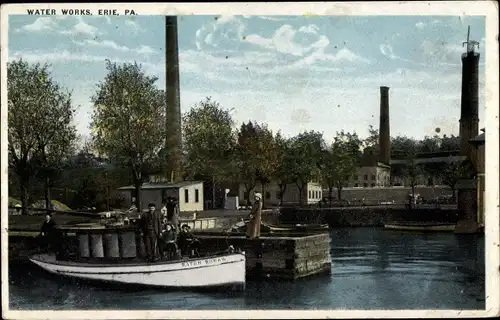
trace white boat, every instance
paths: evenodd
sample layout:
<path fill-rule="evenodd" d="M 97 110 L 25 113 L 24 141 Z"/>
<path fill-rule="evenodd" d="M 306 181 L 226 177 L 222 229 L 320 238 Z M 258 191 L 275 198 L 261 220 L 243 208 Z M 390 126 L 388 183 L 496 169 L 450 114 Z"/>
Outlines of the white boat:
<path fill-rule="evenodd" d="M 109 263 L 66 261 L 58 261 L 53 254 L 35 254 L 30 257 L 30 261 L 51 273 L 74 278 L 129 284 L 162 287 L 191 288 L 230 286 L 245 287 L 245 257 L 244 253 L 230 253 L 217 256 L 148 263 L 144 262 L 129 262 Z"/>
<path fill-rule="evenodd" d="M 49 272 L 58 275 L 86 280 L 145 286 L 184 288 L 194 288 L 229 287 L 244 288 L 246 275 L 245 266 L 246 262 L 245 253 L 236 250 L 231 246 L 225 251 L 218 253 L 207 253 L 201 256 L 193 250 L 189 251 L 188 257 L 180 257 L 179 251 L 175 258 L 161 259 L 155 262 L 148 262 L 144 255 L 144 246 L 143 239 L 134 225 L 119 225 L 115 223 L 110 225 L 94 224 L 83 224 L 57 227 L 64 234 L 61 243 L 66 245 L 65 249 L 59 249 L 59 254 L 40 253 L 29 256 L 30 261 Z"/>

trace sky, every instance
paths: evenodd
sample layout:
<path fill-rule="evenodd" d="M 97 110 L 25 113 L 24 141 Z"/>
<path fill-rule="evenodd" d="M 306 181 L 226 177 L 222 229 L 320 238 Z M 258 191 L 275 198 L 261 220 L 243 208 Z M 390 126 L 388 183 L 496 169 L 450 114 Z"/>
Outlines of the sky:
<path fill-rule="evenodd" d="M 267 123 L 272 130 L 291 136 L 306 130 L 322 131 L 326 140 L 331 140 L 339 130 L 356 132 L 362 137 L 367 137 L 369 124 L 379 128 L 380 86 L 389 86 L 391 136 L 404 135 L 420 139 L 427 135 L 435 135 L 435 128 L 441 128 L 440 134 L 458 134 L 460 112 L 462 43 L 467 37 L 467 26 L 471 25 L 471 38 L 480 42 L 479 118 L 480 127 L 484 127 L 484 72 L 485 18 L 477 16 L 221 16 L 191 15 L 178 17 L 181 107 L 183 114 L 208 95 L 230 111 L 237 124 L 250 120 Z M 90 98 L 96 91 L 96 84 L 105 78 L 105 59 L 120 63 L 138 61 L 148 74 L 159 76 L 158 87 L 165 89 L 164 16 L 25 16 L 9 16 L 8 44 L 9 61 L 21 58 L 30 62 L 50 63 L 54 80 L 73 93 L 73 102 L 77 108 L 75 123 L 80 134 L 89 137 L 92 109 Z"/>

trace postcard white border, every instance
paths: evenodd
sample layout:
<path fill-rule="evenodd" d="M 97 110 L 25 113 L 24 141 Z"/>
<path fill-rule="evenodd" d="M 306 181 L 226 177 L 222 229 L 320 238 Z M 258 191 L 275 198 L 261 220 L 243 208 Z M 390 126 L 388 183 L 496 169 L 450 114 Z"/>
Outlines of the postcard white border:
<path fill-rule="evenodd" d="M 1 6 L 1 111 L 1 204 L 3 209 L 8 208 L 7 139 L 7 89 L 8 27 L 8 15 L 17 14 L 26 14 L 26 9 L 48 9 L 75 8 L 96 10 L 100 8 L 132 9 L 139 15 L 191 15 L 195 14 L 212 15 L 338 15 L 454 15 L 458 16 L 479 15 L 486 17 L 485 73 L 486 81 L 485 87 L 486 97 L 485 123 L 486 131 L 486 189 L 485 193 L 486 289 L 486 310 L 355 310 L 281 311 L 277 310 L 249 311 L 230 310 L 226 311 L 185 311 L 177 310 L 121 311 L 110 310 L 104 311 L 8 311 L 8 280 L 7 235 L 8 217 L 7 210 L 2 210 L 1 220 L 2 268 L 2 305 L 3 317 L 7 319 L 81 319 L 85 318 L 100 319 L 170 319 L 174 318 L 191 319 L 219 318 L 223 319 L 242 318 L 266 319 L 273 318 L 383 318 L 475 317 L 498 315 L 500 302 L 499 295 L 500 282 L 499 273 L 500 262 L 499 207 L 499 136 L 498 21 L 498 3 L 491 1 L 473 1 L 447 2 L 443 1 L 421 2 L 377 2 L 368 3 L 350 2 L 332 3 L 318 2 L 296 3 L 263 2 L 259 3 L 169 3 L 157 4 L 153 3 L 51 4 L 9 4 Z"/>

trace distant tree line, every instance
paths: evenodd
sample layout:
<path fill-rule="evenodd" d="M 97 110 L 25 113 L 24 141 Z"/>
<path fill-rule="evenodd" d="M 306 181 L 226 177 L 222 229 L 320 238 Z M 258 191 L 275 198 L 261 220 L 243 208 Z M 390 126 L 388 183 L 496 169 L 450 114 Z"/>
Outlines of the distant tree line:
<path fill-rule="evenodd" d="M 56 187 L 72 194 L 70 206 L 96 206 L 101 209 L 121 205 L 115 189 L 129 183 L 134 184 L 137 207 L 141 208 L 140 187 L 151 175 L 164 172 L 169 154 L 166 148 L 166 131 L 165 94 L 156 85 L 157 78 L 146 74 L 139 64 L 118 64 L 106 61 L 106 77 L 99 83 L 92 98 L 93 110 L 91 127 L 92 140 L 78 150 L 74 117 L 75 109 L 71 100 L 71 93 L 66 92 L 51 78 L 48 65 L 32 64 L 19 60 L 8 63 L 9 180 L 11 189 L 17 190 L 24 208 L 38 195 L 33 189 L 42 190 L 46 203 L 50 208 L 51 191 Z M 355 133 L 340 131 L 328 143 L 320 132 L 306 131 L 292 137 L 284 137 L 280 131 L 274 132 L 265 124 L 251 121 L 236 125 L 229 109 L 225 109 L 217 102 L 208 97 L 183 114 L 182 123 L 183 150 L 182 165 L 184 179 L 199 179 L 212 184 L 243 183 L 247 194 L 257 186 L 264 190 L 272 182 L 278 184 L 281 200 L 289 184 L 296 184 L 301 204 L 307 183 L 313 180 L 320 182 L 329 190 L 331 199 L 334 188 L 340 200 L 343 187 L 356 172 L 363 158 L 378 149 L 378 131 L 370 127 L 368 137 L 363 140 Z M 398 136 L 391 139 L 393 156 L 402 155 L 409 161 L 404 172 L 408 177 L 416 176 L 421 168 L 412 161 L 417 153 L 455 150 L 459 147 L 457 136 L 427 137 L 421 140 Z M 447 175 L 451 186 L 453 178 L 464 174 L 462 169 L 450 163 L 446 170 L 439 170 L 441 175 Z"/>

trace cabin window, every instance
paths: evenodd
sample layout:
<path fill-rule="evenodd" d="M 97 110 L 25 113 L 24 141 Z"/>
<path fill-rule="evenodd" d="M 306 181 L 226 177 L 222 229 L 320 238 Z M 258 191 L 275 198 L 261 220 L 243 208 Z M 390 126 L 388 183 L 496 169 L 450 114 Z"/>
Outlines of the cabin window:
<path fill-rule="evenodd" d="M 312 191 L 310 190 L 309 189 L 308 193 L 310 200 L 312 197 Z"/>
<path fill-rule="evenodd" d="M 185 203 L 188 203 L 189 201 L 189 190 L 187 189 L 184 190 L 184 195 Z"/>
<path fill-rule="evenodd" d="M 195 202 L 198 203 L 199 201 L 199 190 L 197 189 L 195 189 Z"/>

